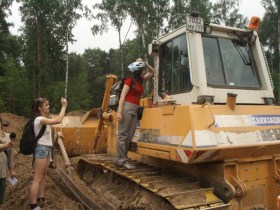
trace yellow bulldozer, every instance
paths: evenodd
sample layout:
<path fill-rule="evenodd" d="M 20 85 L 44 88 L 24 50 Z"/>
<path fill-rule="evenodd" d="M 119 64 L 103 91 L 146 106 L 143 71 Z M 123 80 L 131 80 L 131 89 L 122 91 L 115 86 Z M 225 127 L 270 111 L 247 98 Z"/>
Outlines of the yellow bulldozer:
<path fill-rule="evenodd" d="M 113 182 L 112 177 L 120 177 L 129 181 L 132 185 L 148 192 L 166 204 L 164 208 L 159 205 L 157 209 L 188 209 L 273 210 L 277 209 L 277 198 L 280 192 L 280 107 L 274 104 L 273 85 L 266 58 L 255 27 L 242 29 L 207 23 L 196 13 L 188 14 L 185 25 L 153 41 L 149 46 L 149 52 L 154 58 L 155 77 L 149 84 L 147 93 L 141 100 L 141 104 L 144 108 L 143 116 L 132 140 L 138 146 L 128 154 L 137 167 L 133 171 L 115 166 L 113 162 L 116 151 L 116 137 L 118 125 L 116 118 L 116 104 L 114 92 L 117 77 L 113 75 L 106 75 L 106 88 L 101 108 L 92 109 L 81 116 L 73 116 L 65 117 L 62 124 L 54 127 L 55 134 L 60 150 L 57 160 L 57 170 L 68 187 L 88 209 L 125 209 L 106 198 L 106 193 L 99 190 L 100 185 L 89 191 L 87 179 L 92 181 L 100 176 L 108 176 L 107 183 Z M 95 191 L 101 192 L 102 198 L 95 198 Z M 128 205 L 127 209 L 135 209 Z M 258 18 L 251 22 L 258 22 Z"/>

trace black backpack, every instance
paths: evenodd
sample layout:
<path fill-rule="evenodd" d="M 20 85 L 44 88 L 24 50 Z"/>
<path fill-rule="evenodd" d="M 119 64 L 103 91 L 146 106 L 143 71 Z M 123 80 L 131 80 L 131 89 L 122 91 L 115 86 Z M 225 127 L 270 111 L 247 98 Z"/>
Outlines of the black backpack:
<path fill-rule="evenodd" d="M 34 128 L 34 119 L 30 119 L 25 125 L 23 131 L 22 138 L 20 139 L 20 143 L 19 147 L 20 149 L 20 153 L 24 154 L 25 155 L 29 155 L 34 153 L 35 148 L 37 144 L 38 139 L 40 139 L 43 135 L 46 129 L 46 125 L 43 125 L 37 137 L 35 137 Z"/>
<path fill-rule="evenodd" d="M 117 110 L 119 102 L 123 87 L 124 87 L 124 83 L 125 79 L 129 78 L 130 77 L 125 77 L 127 78 L 124 78 L 112 86 L 110 94 L 110 99 L 108 107 L 112 109 Z M 135 82 L 133 77 L 131 77 L 132 80 L 130 84 L 129 90 L 131 90 L 133 87 Z"/>

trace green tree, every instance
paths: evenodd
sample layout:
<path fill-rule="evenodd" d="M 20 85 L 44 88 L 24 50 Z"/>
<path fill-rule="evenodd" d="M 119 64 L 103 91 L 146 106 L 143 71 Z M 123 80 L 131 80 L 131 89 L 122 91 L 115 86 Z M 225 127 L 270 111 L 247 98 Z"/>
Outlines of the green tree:
<path fill-rule="evenodd" d="M 103 94 L 105 89 L 105 75 L 109 73 L 110 66 L 109 57 L 107 53 L 99 48 L 94 48 L 96 49 L 88 49 L 84 51 L 83 57 L 85 69 L 86 74 L 87 73 L 90 95 L 91 105 L 92 107 L 96 107 L 100 106 L 103 98 Z"/>
<path fill-rule="evenodd" d="M 1 97 L 0 106 L 0 111 L 7 111 L 19 114 L 25 112 L 24 107 L 26 104 L 24 98 L 21 96 L 26 96 L 25 91 L 23 90 L 28 90 L 29 85 L 26 80 L 24 69 L 21 65 L 21 40 L 17 37 L 10 34 L 9 28 L 12 24 L 7 22 L 6 18 L 11 14 L 10 7 L 13 1 L 3 0 L 0 3 L 0 82 L 1 88 L 0 99 Z"/>
<path fill-rule="evenodd" d="M 65 33 L 65 47 L 66 45 L 65 53 L 66 57 L 65 59 L 66 63 L 65 72 L 66 70 L 65 79 L 65 97 L 67 97 L 68 81 L 68 69 L 69 65 L 68 54 L 68 47 L 69 41 L 73 43 L 73 38 L 71 32 L 75 25 L 77 21 L 77 20 L 81 18 L 81 14 L 77 13 L 77 10 L 82 10 L 81 0 L 65 0 L 61 1 L 58 2 L 60 2 L 58 16 L 62 16 L 61 17 L 57 17 L 61 20 L 62 25 L 62 29 Z"/>
<path fill-rule="evenodd" d="M 1 111 L 6 111 L 17 114 L 25 114 L 30 113 L 30 105 L 28 100 L 26 100 L 30 98 L 29 92 L 30 94 L 31 87 L 28 79 L 27 78 L 26 73 L 23 67 L 19 67 L 17 64 L 16 60 L 12 57 L 8 57 L 6 63 L 2 66 L 4 70 L 5 71 L 4 76 L 0 77 L 0 86 L 2 87 L 1 98 L 1 99 L 5 99 L 1 102 L 6 106 L 2 107 L 1 106 Z"/>
<path fill-rule="evenodd" d="M 62 55 L 63 46 L 61 42 L 63 35 L 54 33 L 58 24 L 54 24 L 59 20 L 54 20 L 56 8 L 57 8 L 57 1 L 46 1 L 30 0 L 32 1 L 23 0 L 20 9 L 22 15 L 22 19 L 24 24 L 22 36 L 25 44 L 24 47 L 24 56 L 23 61 L 30 75 L 29 75 L 33 84 L 33 97 L 39 97 L 37 96 L 47 95 L 47 85 L 55 81 L 55 79 L 61 77 L 61 71 L 63 71 L 63 60 L 61 59 Z"/>
<path fill-rule="evenodd" d="M 82 71 L 79 75 L 75 80 L 71 80 L 71 84 L 73 88 L 69 89 L 69 96 L 71 96 L 68 101 L 69 103 L 69 109 L 72 110 L 88 110 L 93 107 L 91 107 L 92 102 L 92 98 L 90 96 L 89 87 L 88 76 L 86 72 Z"/>
<path fill-rule="evenodd" d="M 135 57 L 136 59 L 139 55 L 139 39 L 136 38 L 132 40 L 128 40 L 125 44 L 124 46 L 126 54 L 125 52 L 125 58 L 126 58 L 125 62 L 126 68 L 131 62 L 135 61 Z"/>
<path fill-rule="evenodd" d="M 71 53 L 69 56 L 69 85 L 68 110 L 80 110 L 82 109 L 87 110 L 92 107 L 91 106 L 91 96 L 89 87 L 90 85 L 90 81 L 88 81 L 88 72 L 86 71 L 85 64 L 84 60 L 82 55 L 78 55 L 75 53 Z"/>
<path fill-rule="evenodd" d="M 278 25 L 278 21 L 279 15 L 277 7 L 280 3 L 279 2 L 277 6 L 277 1 L 271 0 L 262 0 L 262 4 L 266 11 L 262 20 L 259 31 L 260 39 L 261 43 L 265 46 L 265 50 L 266 48 L 268 53 L 267 55 L 270 66 L 271 71 L 278 71 L 279 58 L 278 39 L 279 35 L 278 34 L 278 27 L 276 27 Z"/>
<path fill-rule="evenodd" d="M 119 67 L 124 70 L 124 65 L 123 46 L 122 48 L 123 43 L 121 35 L 121 30 L 124 22 L 126 18 L 126 13 L 125 8 L 126 6 L 124 1 L 120 0 L 103 0 L 101 4 L 97 3 L 92 7 L 95 9 L 101 10 L 100 11 L 97 15 L 93 16 L 93 18 L 98 20 L 102 23 L 93 25 L 92 29 L 92 33 L 95 35 L 99 34 L 103 34 L 103 32 L 108 32 L 110 26 L 111 24 L 118 33 L 118 37 L 120 53 L 121 66 Z M 122 77 L 124 72 L 122 70 Z"/>
<path fill-rule="evenodd" d="M 173 30 L 180 27 L 181 26 L 185 25 L 186 21 L 186 14 L 188 14 L 192 12 L 192 11 L 196 11 L 200 13 L 204 20 L 209 21 L 209 20 L 211 16 L 211 11 L 212 3 L 207 0 L 191 0 L 187 1 L 181 0 L 173 0 L 173 5 L 170 10 L 170 17 L 168 26 L 165 31 L 168 31 Z"/>
<path fill-rule="evenodd" d="M 260 40 L 264 47 L 268 62 L 270 70 L 272 71 L 274 86 L 275 86 L 274 90 L 277 101 L 277 105 L 278 104 L 280 103 L 280 87 L 279 83 L 280 79 L 280 74 L 279 49 L 280 37 L 279 39 L 280 34 L 279 29 L 280 31 L 280 17 L 279 12 L 280 2 L 276 0 L 262 0 L 261 2 L 266 11 L 262 20 L 259 31 Z"/>
<path fill-rule="evenodd" d="M 227 26 L 229 26 L 241 28 L 246 28 L 248 22 L 248 18 L 244 17 L 243 15 L 239 13 L 239 0 L 238 1 L 234 0 L 217 0 L 216 4 L 215 2 L 214 4 L 212 9 L 213 9 L 211 22 L 218 24 L 223 24 Z"/>
<path fill-rule="evenodd" d="M 20 8 L 24 25 L 23 29 L 24 51 L 24 63 L 33 81 L 33 93 L 34 97 L 45 95 L 53 96 L 52 92 L 48 92 L 48 86 L 58 82 L 64 81 L 65 77 L 65 51 L 67 55 L 67 50 L 64 49 L 67 41 L 73 41 L 73 36 L 71 31 L 80 15 L 76 13 L 81 7 L 81 0 L 70 0 L 64 1 L 54 0 L 50 1 L 30 0 L 21 0 L 22 4 Z"/>
<path fill-rule="evenodd" d="M 141 57 L 148 61 L 148 54 L 147 56 L 148 48 L 148 44 L 151 43 L 152 39 L 158 37 L 161 31 L 160 30 L 163 26 L 164 20 L 166 20 L 168 16 L 169 8 L 169 0 L 147 0 L 143 1 L 137 0 L 134 1 L 126 0 L 125 3 L 127 7 L 128 14 L 130 15 L 137 27 L 137 38 L 139 42 L 138 48 L 139 52 L 137 57 Z"/>
<path fill-rule="evenodd" d="M 9 47 L 9 40 L 8 40 L 10 36 L 9 27 L 11 24 L 6 21 L 6 17 L 7 17 L 9 13 L 9 9 L 8 9 L 12 2 L 13 1 L 4 0 L 2 1 L 0 1 L 0 64 L 5 62 L 6 58 L 7 50 Z M 3 70 L 2 69 L 0 65 L 0 75 L 1 75 Z"/>

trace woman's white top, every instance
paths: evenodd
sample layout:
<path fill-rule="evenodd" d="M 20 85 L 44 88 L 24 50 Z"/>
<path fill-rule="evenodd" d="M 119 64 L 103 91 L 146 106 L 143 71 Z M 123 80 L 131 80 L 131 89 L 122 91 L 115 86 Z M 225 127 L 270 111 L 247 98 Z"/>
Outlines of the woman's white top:
<path fill-rule="evenodd" d="M 42 137 L 38 140 L 38 144 L 40 145 L 49 146 L 53 146 L 52 139 L 51 127 L 50 125 L 46 125 L 46 129 Z M 39 133 L 43 125 L 40 124 L 40 122 L 44 117 L 42 116 L 38 116 L 40 117 L 36 117 L 34 121 L 34 129 L 35 135 L 36 137 Z"/>

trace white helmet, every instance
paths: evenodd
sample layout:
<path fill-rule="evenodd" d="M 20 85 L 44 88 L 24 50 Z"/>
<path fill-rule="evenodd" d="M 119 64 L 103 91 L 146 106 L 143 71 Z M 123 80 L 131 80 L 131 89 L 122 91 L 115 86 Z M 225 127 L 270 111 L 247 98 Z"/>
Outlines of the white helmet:
<path fill-rule="evenodd" d="M 143 68 L 146 68 L 146 65 L 142 62 L 135 62 L 131 63 L 128 67 L 129 71 L 132 72 L 140 70 Z"/>

